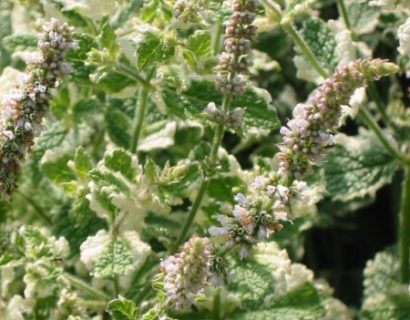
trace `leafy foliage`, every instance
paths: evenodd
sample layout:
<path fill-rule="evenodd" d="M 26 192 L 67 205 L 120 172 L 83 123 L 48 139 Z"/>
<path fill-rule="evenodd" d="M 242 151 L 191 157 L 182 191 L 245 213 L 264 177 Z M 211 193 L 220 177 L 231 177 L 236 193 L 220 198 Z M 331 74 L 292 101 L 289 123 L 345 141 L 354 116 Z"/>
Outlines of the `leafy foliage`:
<path fill-rule="evenodd" d="M 325 170 L 327 190 L 329 194 L 333 199 L 346 201 L 370 195 L 374 196 L 375 192 L 381 187 L 391 181 L 397 168 L 397 164 L 392 156 L 386 152 L 384 148 L 368 133 L 363 132 L 362 134 L 356 137 L 340 137 L 341 143 L 328 154 L 325 166 Z"/>

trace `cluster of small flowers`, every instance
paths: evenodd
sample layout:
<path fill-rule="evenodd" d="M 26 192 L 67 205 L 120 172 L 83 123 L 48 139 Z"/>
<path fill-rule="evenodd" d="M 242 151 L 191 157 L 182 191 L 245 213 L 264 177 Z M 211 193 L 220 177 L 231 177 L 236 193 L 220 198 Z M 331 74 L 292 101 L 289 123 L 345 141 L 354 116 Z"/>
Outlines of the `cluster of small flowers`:
<path fill-rule="evenodd" d="M 214 102 L 210 102 L 205 109 L 205 112 L 209 120 L 218 123 L 223 123 L 229 128 L 236 130 L 240 130 L 242 127 L 245 110 L 244 108 L 236 108 L 231 111 L 225 112 L 217 108 Z"/>
<path fill-rule="evenodd" d="M 281 176 L 276 172 L 272 172 L 269 177 L 257 176 L 251 184 L 246 196 L 240 193 L 235 196 L 235 200 L 237 203 L 233 208 L 231 216 L 227 216 L 219 215 L 218 220 L 222 226 L 218 227 L 212 226 L 209 230 L 210 235 L 223 241 L 225 247 L 231 247 L 235 245 L 240 245 L 240 258 L 247 258 L 251 247 L 259 241 L 267 240 L 274 233 L 280 231 L 283 227 L 282 223 L 289 220 L 290 208 L 296 205 L 296 202 L 300 202 L 309 203 L 311 198 L 306 182 L 294 180 L 289 187 L 281 183 Z"/>
<path fill-rule="evenodd" d="M 207 238 L 202 238 L 194 236 L 182 246 L 181 251 L 175 255 L 167 257 L 161 264 L 161 270 L 164 275 L 164 290 L 172 305 L 176 309 L 183 309 L 189 307 L 194 301 L 196 296 L 201 293 L 207 284 L 211 276 L 211 268 L 213 259 L 212 254 L 212 246 L 211 241 Z"/>
<path fill-rule="evenodd" d="M 236 245 L 240 246 L 240 256 L 244 258 L 248 255 L 250 248 L 260 240 L 266 239 L 272 234 L 282 229 L 282 222 L 290 219 L 289 215 L 294 208 L 308 206 L 315 202 L 314 191 L 303 181 L 299 180 L 312 171 L 312 165 L 317 164 L 323 154 L 326 147 L 332 143 L 332 133 L 339 125 L 341 114 L 341 105 L 348 104 L 351 96 L 356 89 L 365 85 L 366 80 L 376 79 L 397 72 L 397 66 L 380 59 L 373 60 L 359 60 L 341 68 L 315 92 L 306 104 L 299 104 L 295 109 L 294 116 L 281 131 L 284 140 L 280 146 L 281 151 L 278 155 L 279 161 L 279 170 L 271 173 L 268 177 L 257 176 L 251 184 L 246 196 L 242 194 L 236 195 L 235 199 L 237 203 L 228 216 L 219 216 L 218 219 L 222 226 L 209 228 L 209 232 L 212 236 L 223 240 L 225 246 L 230 247 Z"/>
<path fill-rule="evenodd" d="M 365 85 L 366 80 L 374 80 L 387 75 L 397 72 L 397 66 L 380 59 L 372 60 L 358 60 L 340 68 L 332 77 L 324 82 L 309 99 L 306 103 L 297 105 L 294 110 L 294 118 L 287 122 L 287 126 L 282 127 L 280 131 L 283 137 L 278 155 L 279 161 L 279 172 L 291 178 L 300 179 L 313 172 L 313 165 L 317 165 L 321 160 L 327 147 L 332 144 L 332 134 L 339 125 L 341 114 L 341 106 L 349 104 L 349 100 L 356 89 Z"/>
<path fill-rule="evenodd" d="M 239 95 L 244 93 L 246 86 L 246 82 L 243 76 L 246 73 L 249 66 L 249 54 L 251 50 L 251 41 L 257 36 L 257 28 L 252 23 L 255 18 L 255 14 L 257 7 L 257 2 L 254 0 L 234 0 L 232 6 L 233 12 L 226 26 L 225 31 L 224 52 L 221 54 L 219 64 L 217 68 L 219 73 L 217 77 L 217 87 L 221 92 L 230 94 Z"/>
<path fill-rule="evenodd" d="M 206 5 L 206 1 L 200 0 L 177 0 L 174 6 L 174 14 L 175 18 L 183 22 L 183 23 L 194 22 L 198 19 L 198 14 L 201 8 L 205 6 Z"/>
<path fill-rule="evenodd" d="M 0 189 L 5 198 L 9 196 L 16 185 L 16 178 L 20 167 L 19 163 L 30 150 L 33 144 L 33 139 L 40 134 L 43 119 L 49 109 L 50 89 L 58 85 L 59 79 L 71 72 L 71 65 L 65 61 L 68 49 L 78 47 L 72 37 L 72 29 L 69 25 L 60 23 L 55 18 L 43 25 L 43 32 L 39 40 L 38 45 L 40 52 L 32 55 L 29 60 L 25 75 L 21 80 L 20 85 L 4 97 L 2 103 L 0 130 Z"/>

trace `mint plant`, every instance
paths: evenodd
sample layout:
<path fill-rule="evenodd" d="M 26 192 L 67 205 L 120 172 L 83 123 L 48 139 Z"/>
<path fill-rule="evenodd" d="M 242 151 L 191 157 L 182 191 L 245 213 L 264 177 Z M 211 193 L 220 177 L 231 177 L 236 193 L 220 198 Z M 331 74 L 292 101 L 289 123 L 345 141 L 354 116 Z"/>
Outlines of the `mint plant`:
<path fill-rule="evenodd" d="M 410 315 L 410 169 L 407 77 L 410 66 L 409 1 L 297 0 L 132 0 L 110 1 L 78 0 L 5 0 L 0 3 L 0 316 L 6 320 L 169 319 L 408 319 Z M 383 248 L 370 252 L 362 268 L 360 301 L 346 301 L 331 277 L 310 261 L 319 259 L 307 235 L 317 229 L 332 229 L 341 215 L 351 222 L 388 191 L 398 195 L 389 213 L 397 218 L 396 240 L 384 243 Z"/>

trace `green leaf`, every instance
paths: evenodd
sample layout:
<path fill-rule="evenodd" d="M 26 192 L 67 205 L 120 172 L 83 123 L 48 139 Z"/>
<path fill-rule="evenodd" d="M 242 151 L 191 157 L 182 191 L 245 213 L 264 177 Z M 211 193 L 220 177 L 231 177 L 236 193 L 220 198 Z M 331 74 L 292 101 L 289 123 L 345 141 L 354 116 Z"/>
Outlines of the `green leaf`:
<path fill-rule="evenodd" d="M 103 25 L 101 30 L 100 41 L 103 47 L 107 49 L 111 57 L 115 58 L 118 53 L 119 49 L 119 45 L 117 44 L 117 40 L 116 35 L 113 29 L 107 20 Z"/>
<path fill-rule="evenodd" d="M 62 207 L 54 218 L 52 228 L 54 234 L 66 238 L 69 243 L 70 251 L 70 258 L 79 255 L 81 244 L 90 236 L 95 234 L 99 230 L 107 228 L 106 222 L 102 219 L 96 216 L 96 214 L 91 210 L 89 201 L 85 198 L 85 194 L 79 194 L 77 198 L 75 198 L 71 205 Z"/>
<path fill-rule="evenodd" d="M 74 10 L 63 10 L 63 5 L 60 0 L 50 0 L 50 1 L 59 11 L 67 20 L 70 25 L 77 27 L 87 27 L 88 25 L 86 19 L 82 17 L 79 13 Z"/>
<path fill-rule="evenodd" d="M 48 159 L 43 159 L 41 166 L 41 171 L 52 181 L 58 184 L 63 184 L 75 180 L 76 178 L 75 174 L 71 171 L 67 164 L 73 158 L 67 154 L 62 155 L 58 155 L 57 154 L 58 158 Z"/>
<path fill-rule="evenodd" d="M 192 81 L 190 88 L 181 94 L 179 94 L 172 90 L 166 89 L 163 90 L 163 97 L 169 112 L 183 119 L 188 119 L 192 117 L 201 119 L 203 110 L 210 101 L 212 101 L 220 105 L 222 104 L 223 96 L 220 92 L 216 90 L 214 83 L 210 81 Z M 244 131 L 249 130 L 253 128 L 273 130 L 277 128 L 280 124 L 275 108 L 270 103 L 270 97 L 268 93 L 260 89 L 253 88 L 249 88 L 244 95 L 236 99 L 233 107 L 245 107 L 246 111 L 244 117 Z"/>
<path fill-rule="evenodd" d="M 199 60 L 203 58 L 212 56 L 211 40 L 211 36 L 209 31 L 202 30 L 198 30 L 191 36 L 190 36 L 186 42 L 186 49 L 183 53 L 185 59 L 189 65 L 193 68 L 195 68 Z"/>
<path fill-rule="evenodd" d="M 123 275 L 128 273 L 133 267 L 134 260 L 129 250 L 125 241 L 121 238 L 117 238 L 112 240 L 106 248 L 102 255 L 97 262 L 94 269 L 94 274 L 96 277 L 107 278 L 111 278 L 117 275 Z"/>
<path fill-rule="evenodd" d="M 157 15 L 160 4 L 160 0 L 149 0 L 143 7 L 140 15 L 141 19 L 145 22 L 151 22 Z"/>
<path fill-rule="evenodd" d="M 386 296 L 381 297 L 373 303 L 370 304 L 366 304 L 364 309 L 360 313 L 360 319 L 367 320 L 404 320 L 410 318 L 410 298 L 407 287 L 403 285 L 401 291 L 398 290 Z"/>
<path fill-rule="evenodd" d="M 126 299 L 122 297 L 118 299 L 112 300 L 108 305 L 107 311 L 110 313 L 113 318 L 113 320 L 137 320 L 138 318 L 139 313 L 137 308 L 134 302 Z"/>
<path fill-rule="evenodd" d="M 363 2 L 361 3 L 355 0 L 347 1 L 347 8 L 349 19 L 353 32 L 358 35 L 369 33 L 375 30 L 379 22 L 379 17 L 381 13 L 380 9 L 374 6 L 371 6 L 367 3 Z"/>
<path fill-rule="evenodd" d="M 159 32 L 145 31 L 137 41 L 133 42 L 137 52 L 138 61 L 137 64 L 139 69 L 143 69 L 146 65 L 152 65 L 158 62 L 164 62 L 168 60 L 175 55 L 175 45 L 172 40 L 168 40 L 163 37 Z"/>
<path fill-rule="evenodd" d="M 307 283 L 282 296 L 277 298 L 276 298 L 268 308 L 254 311 L 244 311 L 236 313 L 232 316 L 232 320 L 245 320 L 249 319 L 256 320 L 284 320 L 307 319 L 318 319 L 324 315 L 325 311 L 321 304 L 321 298 L 312 284 Z"/>
<path fill-rule="evenodd" d="M 79 48 L 75 50 L 69 50 L 67 57 L 68 61 L 72 64 L 73 68 L 73 72 L 71 72 L 70 77 L 78 83 L 90 85 L 91 83 L 89 77 L 90 74 L 95 70 L 95 66 L 86 65 L 85 62 L 87 59 L 87 54 L 94 48 L 98 48 L 98 44 L 94 37 L 86 33 L 74 33 L 73 37 L 78 44 Z"/>
<path fill-rule="evenodd" d="M 245 309 L 256 310 L 262 307 L 264 300 L 264 298 L 273 293 L 275 289 L 275 279 L 271 271 L 262 265 L 254 261 L 251 262 L 239 261 L 234 260 L 230 265 L 231 270 L 233 270 L 233 280 L 228 285 L 229 290 L 231 290 L 236 293 L 241 302 L 242 307 Z"/>
<path fill-rule="evenodd" d="M 357 137 L 350 137 L 341 135 L 339 139 L 339 145 L 336 145 L 326 157 L 324 163 L 324 167 L 327 189 L 329 196 L 336 200 L 348 201 L 356 198 L 360 198 L 369 195 L 373 196 L 378 189 L 386 184 L 391 182 L 394 174 L 398 167 L 394 159 L 376 140 L 370 133 L 363 131 Z"/>
<path fill-rule="evenodd" d="M 289 11 L 297 9 L 297 7 L 306 6 L 310 4 L 315 1 L 309 0 L 285 0 L 286 4 L 286 10 Z"/>
<path fill-rule="evenodd" d="M 320 65 L 326 69 L 330 72 L 333 72 L 338 64 L 338 58 L 336 52 L 336 47 L 337 43 L 331 29 L 326 22 L 319 18 L 311 18 L 304 21 L 302 27 L 300 31 L 302 37 L 318 61 Z"/>
<path fill-rule="evenodd" d="M 400 284 L 399 273 L 400 275 L 400 262 L 396 248 L 389 248 L 391 249 L 377 253 L 373 259 L 367 261 L 366 266 L 363 272 L 364 278 L 363 284 L 364 290 L 364 298 L 366 299 L 383 293 L 387 293 Z"/>
<path fill-rule="evenodd" d="M 26 34 L 21 34 L 17 35 L 10 35 L 3 38 L 2 43 L 5 49 L 9 51 L 10 52 L 20 51 L 31 50 L 38 48 L 37 47 L 38 38 L 32 35 Z"/>
<path fill-rule="evenodd" d="M 130 118 L 125 114 L 121 111 L 113 108 L 108 108 L 106 112 L 105 117 L 107 128 L 107 132 L 110 138 L 117 146 L 122 147 L 128 149 L 130 144 L 131 138 L 130 132 L 132 123 Z"/>
<path fill-rule="evenodd" d="M 40 172 L 40 167 L 39 163 L 44 154 L 47 150 L 52 149 L 61 145 L 67 135 L 67 131 L 61 123 L 57 122 L 48 126 L 47 126 L 43 132 L 37 140 L 35 149 L 31 157 L 31 167 L 33 174 L 32 180 L 37 182 L 41 179 Z"/>
<path fill-rule="evenodd" d="M 84 99 L 79 101 L 74 105 L 73 110 L 73 120 L 77 123 L 86 122 L 90 118 L 93 113 L 95 113 L 100 110 L 100 106 L 99 102 L 95 99 Z"/>
<path fill-rule="evenodd" d="M 115 172 L 119 172 L 125 177 L 131 180 L 135 179 L 137 173 L 134 166 L 135 159 L 133 157 L 130 153 L 124 150 L 120 149 L 116 149 L 111 153 L 105 154 L 104 161 L 105 167 Z"/>
<path fill-rule="evenodd" d="M 119 73 L 115 72 L 104 72 L 103 74 L 99 76 L 97 81 L 96 82 L 96 87 L 101 90 L 107 92 L 115 93 L 119 92 L 129 86 L 135 85 L 136 83 L 135 81 Z"/>
<path fill-rule="evenodd" d="M 84 148 L 81 146 L 76 149 L 74 159 L 74 163 L 76 171 L 76 173 L 79 177 L 83 179 L 86 178 L 88 173 L 93 167 L 91 160 L 89 156 L 86 152 Z"/>

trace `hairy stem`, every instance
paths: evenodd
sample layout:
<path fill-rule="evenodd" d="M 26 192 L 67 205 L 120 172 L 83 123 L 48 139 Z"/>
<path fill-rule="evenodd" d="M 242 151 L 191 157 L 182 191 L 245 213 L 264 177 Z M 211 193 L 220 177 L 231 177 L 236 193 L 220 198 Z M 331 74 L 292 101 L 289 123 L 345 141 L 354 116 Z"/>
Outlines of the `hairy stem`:
<path fill-rule="evenodd" d="M 218 20 L 216 23 L 213 36 L 212 43 L 213 54 L 215 55 L 219 54 L 221 45 L 221 39 L 223 32 L 223 25 L 221 20 Z"/>
<path fill-rule="evenodd" d="M 324 78 L 328 78 L 329 76 L 328 72 L 323 68 L 317 60 L 310 48 L 308 47 L 304 41 L 300 36 L 294 27 L 291 23 L 286 23 L 282 24 L 282 26 L 287 32 L 291 37 L 300 49 L 308 61 L 314 68 L 319 74 L 321 76 Z"/>
<path fill-rule="evenodd" d="M 136 116 L 134 118 L 133 129 L 133 133 L 131 143 L 130 150 L 132 153 L 136 153 L 143 125 L 144 117 L 147 104 L 149 90 L 145 87 L 140 87 L 139 92 L 137 104 Z"/>
<path fill-rule="evenodd" d="M 410 280 L 410 219 L 410 166 L 406 166 L 404 172 L 404 179 L 402 187 L 401 203 L 400 216 L 400 228 L 399 232 L 400 244 L 400 279 L 403 284 L 408 284 Z"/>
<path fill-rule="evenodd" d="M 400 130 L 395 123 L 391 120 L 386 111 L 386 106 L 382 100 L 379 94 L 374 82 L 373 81 L 368 83 L 368 91 L 369 95 L 371 98 L 376 104 L 377 109 L 380 114 L 381 118 L 385 124 L 391 128 L 396 134 L 400 134 Z"/>
<path fill-rule="evenodd" d="M 204 177 L 195 200 L 192 206 L 179 236 L 174 246 L 172 251 L 175 252 L 185 239 L 187 233 L 189 229 L 192 224 L 200 206 L 203 198 L 206 192 L 209 182 L 208 177 Z M 217 159 L 217 153 L 222 141 L 225 127 L 224 123 L 220 123 L 216 129 L 209 158 L 208 164 L 209 168 L 213 168 L 215 166 Z M 224 97 L 223 109 L 225 112 L 229 110 L 232 100 L 232 95 L 228 94 Z"/>
<path fill-rule="evenodd" d="M 399 150 L 397 150 L 385 136 L 382 130 L 365 107 L 361 107 L 363 108 L 359 108 L 359 114 L 364 123 L 374 132 L 379 141 L 386 149 L 391 155 L 401 162 L 405 164 L 410 164 L 410 159 L 406 158 Z"/>
<path fill-rule="evenodd" d="M 347 29 L 351 30 L 351 25 L 347 10 L 346 6 L 345 5 L 344 0 L 337 0 L 339 12 L 340 12 Z"/>
<path fill-rule="evenodd" d="M 35 210 L 35 211 L 40 218 L 48 225 L 52 225 L 52 220 L 46 213 L 43 209 L 33 198 L 28 196 L 20 190 L 19 189 L 18 193 L 21 197 L 31 205 Z"/>
<path fill-rule="evenodd" d="M 103 301 L 95 300 L 87 300 L 79 299 L 78 302 L 80 305 L 86 307 L 94 309 L 105 310 L 107 306 L 107 302 Z"/>
<path fill-rule="evenodd" d="M 149 90 L 155 90 L 155 88 L 150 82 L 150 81 L 141 76 L 139 72 L 134 68 L 125 64 L 117 63 L 114 68 L 117 72 L 122 74 L 140 83 L 145 88 Z"/>
<path fill-rule="evenodd" d="M 110 297 L 103 292 L 99 290 L 94 288 L 90 285 L 81 279 L 78 278 L 66 272 L 63 274 L 63 278 L 71 284 L 72 286 L 77 288 L 97 298 L 101 299 L 105 301 L 109 301 Z"/>

